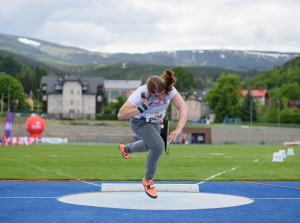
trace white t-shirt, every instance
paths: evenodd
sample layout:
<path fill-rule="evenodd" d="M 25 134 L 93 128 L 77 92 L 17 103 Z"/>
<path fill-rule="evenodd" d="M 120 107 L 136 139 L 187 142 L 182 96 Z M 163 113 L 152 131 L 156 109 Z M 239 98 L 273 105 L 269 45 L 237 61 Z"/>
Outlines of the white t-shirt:
<path fill-rule="evenodd" d="M 177 91 L 174 86 L 169 94 L 170 95 L 165 95 L 163 100 L 158 100 L 150 96 L 149 99 L 149 103 L 148 108 L 146 111 L 135 116 L 133 117 L 140 119 L 141 117 L 145 118 L 147 122 L 152 122 L 154 123 L 159 121 L 165 116 L 166 112 L 166 110 L 170 102 L 177 92 Z M 136 107 L 142 104 L 142 100 L 141 95 L 142 92 L 147 92 L 147 88 L 145 84 L 133 92 L 128 99 L 128 101 Z"/>

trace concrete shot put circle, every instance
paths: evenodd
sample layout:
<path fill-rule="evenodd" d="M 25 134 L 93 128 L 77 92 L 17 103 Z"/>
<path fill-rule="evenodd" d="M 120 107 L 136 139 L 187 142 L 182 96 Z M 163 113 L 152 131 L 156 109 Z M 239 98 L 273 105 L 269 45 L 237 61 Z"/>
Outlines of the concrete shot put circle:
<path fill-rule="evenodd" d="M 253 200 L 246 197 L 231 195 L 212 193 L 200 193 L 197 184 L 156 184 L 156 190 L 158 195 L 157 199 L 152 199 L 145 194 L 142 184 L 122 183 L 112 184 L 114 183 L 108 183 L 106 184 L 102 184 L 102 188 L 101 192 L 94 192 L 74 194 L 63 196 L 58 198 L 59 201 L 70 204 L 89 206 L 107 208 L 130 209 L 143 210 L 184 210 L 207 209 L 223 208 L 245 205 L 255 202 Z"/>

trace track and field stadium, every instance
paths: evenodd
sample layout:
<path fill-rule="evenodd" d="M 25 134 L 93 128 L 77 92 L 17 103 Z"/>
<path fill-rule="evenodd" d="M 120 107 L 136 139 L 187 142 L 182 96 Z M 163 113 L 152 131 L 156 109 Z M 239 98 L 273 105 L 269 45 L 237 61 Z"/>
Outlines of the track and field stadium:
<path fill-rule="evenodd" d="M 123 159 L 118 149 L 118 144 L 72 144 L 50 145 L 39 144 L 30 146 L 0 147 L 0 203 L 1 207 L 0 222 L 149 222 L 149 220 L 156 222 L 297 222 L 300 218 L 299 208 L 300 196 L 300 168 L 299 147 L 290 145 L 295 155 L 287 155 L 283 162 L 272 162 L 272 153 L 288 148 L 280 145 L 170 145 L 168 155 L 163 154 L 160 160 L 154 183 L 157 189 L 158 198 L 154 200 L 148 197 L 143 191 L 141 180 L 144 174 L 144 167 L 147 153 L 131 154 L 128 160 Z"/>

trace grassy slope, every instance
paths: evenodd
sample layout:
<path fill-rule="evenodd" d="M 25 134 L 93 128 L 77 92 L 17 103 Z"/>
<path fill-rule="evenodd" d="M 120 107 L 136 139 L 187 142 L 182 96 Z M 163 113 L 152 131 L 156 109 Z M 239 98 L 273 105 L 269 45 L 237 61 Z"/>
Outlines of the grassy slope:
<path fill-rule="evenodd" d="M 106 181 L 141 180 L 144 175 L 146 157 L 147 153 L 139 153 L 131 154 L 129 160 L 126 160 L 121 157 L 116 145 L 34 145 L 27 147 L 0 147 L 0 179 L 35 179 L 44 180 L 48 179 L 55 180 L 104 180 Z M 282 163 L 277 163 L 271 162 L 273 153 L 285 147 L 281 146 L 251 146 L 229 145 L 204 145 L 200 146 L 188 145 L 171 145 L 169 157 L 163 154 L 160 161 L 155 178 L 156 181 L 160 180 L 181 181 L 201 181 L 224 171 L 228 171 L 210 179 L 211 180 L 239 181 L 244 180 L 300 180 L 300 167 L 299 148 L 294 147 L 295 152 L 295 156 L 290 156 Z M 231 171 L 235 167 L 237 168 Z"/>

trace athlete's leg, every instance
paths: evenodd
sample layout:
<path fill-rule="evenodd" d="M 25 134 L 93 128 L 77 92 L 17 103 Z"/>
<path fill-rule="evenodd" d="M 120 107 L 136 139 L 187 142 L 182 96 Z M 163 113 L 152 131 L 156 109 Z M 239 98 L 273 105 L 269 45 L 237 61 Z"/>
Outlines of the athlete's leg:
<path fill-rule="evenodd" d="M 164 142 L 160 135 L 160 128 L 159 123 L 155 124 L 145 122 L 145 119 L 138 120 L 133 118 L 130 123 L 132 129 L 142 140 L 126 145 L 125 150 L 126 153 L 143 152 L 150 151 L 147 157 L 145 177 L 146 180 L 153 179 L 155 174 L 158 162 L 161 155 L 164 149 Z"/>

